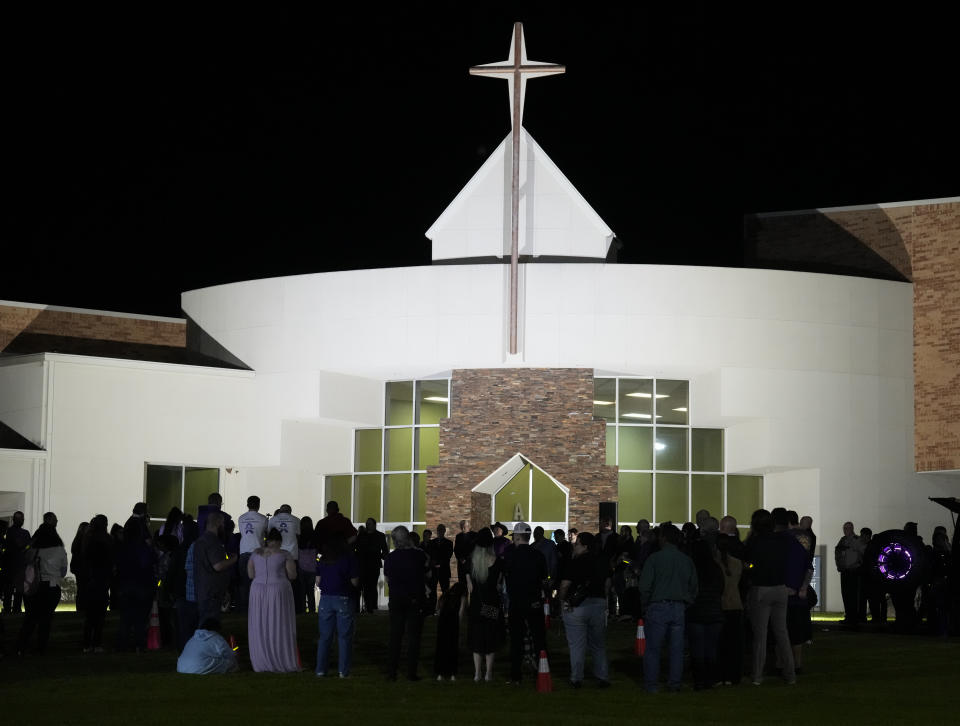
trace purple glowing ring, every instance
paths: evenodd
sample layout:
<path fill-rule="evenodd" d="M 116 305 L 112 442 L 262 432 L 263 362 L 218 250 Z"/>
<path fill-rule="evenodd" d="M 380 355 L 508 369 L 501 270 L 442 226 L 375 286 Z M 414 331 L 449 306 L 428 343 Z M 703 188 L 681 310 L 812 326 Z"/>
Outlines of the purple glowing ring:
<path fill-rule="evenodd" d="M 894 581 L 901 581 L 909 576 L 913 568 L 913 555 L 904 545 L 898 542 L 890 542 L 881 551 L 877 559 L 877 568 L 881 576 L 887 580 Z"/>

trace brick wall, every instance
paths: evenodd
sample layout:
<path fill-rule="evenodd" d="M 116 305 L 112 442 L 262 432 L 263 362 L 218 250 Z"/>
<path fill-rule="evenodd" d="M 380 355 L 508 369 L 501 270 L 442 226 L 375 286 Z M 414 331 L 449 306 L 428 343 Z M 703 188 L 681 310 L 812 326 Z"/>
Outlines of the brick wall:
<path fill-rule="evenodd" d="M 182 323 L 129 317 L 120 317 L 84 311 L 70 311 L 0 305 L 0 351 L 4 350 L 20 334 L 34 334 L 179 347 L 186 347 L 186 320 Z"/>
<path fill-rule="evenodd" d="M 455 529 L 455 523 L 464 518 L 476 525 L 490 523 L 490 502 L 471 490 L 516 453 L 520 453 L 569 488 L 569 525 L 582 530 L 598 529 L 598 502 L 617 499 L 617 467 L 606 466 L 605 422 L 593 419 L 594 376 L 591 369 L 474 369 L 453 371 L 451 386 L 450 417 L 441 421 L 439 465 L 428 468 L 426 514 L 428 528 L 442 522 Z"/>

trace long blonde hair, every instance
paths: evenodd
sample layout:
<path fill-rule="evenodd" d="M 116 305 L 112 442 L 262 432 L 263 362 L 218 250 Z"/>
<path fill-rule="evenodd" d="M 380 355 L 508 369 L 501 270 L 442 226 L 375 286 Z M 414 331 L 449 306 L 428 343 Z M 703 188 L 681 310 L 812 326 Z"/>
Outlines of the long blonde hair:
<path fill-rule="evenodd" d="M 471 555 L 471 566 L 470 575 L 474 582 L 481 584 L 487 580 L 490 566 L 495 560 L 494 550 L 492 545 L 485 547 L 475 546 Z"/>

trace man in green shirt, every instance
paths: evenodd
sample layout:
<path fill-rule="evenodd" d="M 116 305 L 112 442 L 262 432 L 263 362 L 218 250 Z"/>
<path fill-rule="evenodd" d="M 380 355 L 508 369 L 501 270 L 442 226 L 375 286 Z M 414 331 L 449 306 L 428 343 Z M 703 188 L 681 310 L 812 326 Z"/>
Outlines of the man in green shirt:
<path fill-rule="evenodd" d="M 647 646 L 643 658 L 645 688 L 648 693 L 656 693 L 659 689 L 659 675 L 660 653 L 665 639 L 669 637 L 669 650 L 670 662 L 668 680 L 668 690 L 675 691 L 680 689 L 682 678 L 685 611 L 687 606 L 695 600 L 698 590 L 696 571 L 691 559 L 677 549 L 681 536 L 680 530 L 670 523 L 660 525 L 659 538 L 660 550 L 649 557 L 644 564 L 639 583 L 644 617 Z"/>

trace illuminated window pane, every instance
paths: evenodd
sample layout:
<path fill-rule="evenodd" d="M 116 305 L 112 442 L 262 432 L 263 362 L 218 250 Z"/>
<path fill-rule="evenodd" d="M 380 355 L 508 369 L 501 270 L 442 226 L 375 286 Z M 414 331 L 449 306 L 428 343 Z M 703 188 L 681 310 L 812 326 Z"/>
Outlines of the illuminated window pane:
<path fill-rule="evenodd" d="M 200 468 L 186 467 L 184 475 L 184 499 L 182 510 L 187 513 L 197 516 L 199 506 L 207 504 L 209 495 L 215 492 L 219 492 L 219 468 Z"/>
<path fill-rule="evenodd" d="M 617 464 L 616 451 L 616 426 L 612 424 L 608 424 L 606 427 L 606 449 L 605 462 L 607 465 L 614 466 Z"/>
<path fill-rule="evenodd" d="M 381 461 L 382 429 L 356 429 L 355 434 L 355 462 L 354 471 L 381 471 Z"/>
<path fill-rule="evenodd" d="M 687 424 L 688 420 L 689 386 L 689 381 L 656 379 L 656 406 L 657 422 L 663 424 Z"/>
<path fill-rule="evenodd" d="M 620 521 L 636 522 L 642 519 L 653 520 L 653 497 L 652 474 L 646 473 L 619 473 L 618 516 Z"/>
<path fill-rule="evenodd" d="M 719 520 L 722 516 L 723 506 L 723 475 L 692 475 L 691 488 L 692 497 L 691 504 L 691 511 L 695 513 L 703 508 L 709 511 L 711 515 Z"/>
<path fill-rule="evenodd" d="M 594 401 L 593 416 L 612 422 L 616 420 L 616 379 L 610 378 L 596 378 L 594 381 Z"/>
<path fill-rule="evenodd" d="M 532 471 L 532 510 L 530 514 L 530 519 L 535 521 L 550 522 L 566 521 L 566 498 L 564 493 L 548 475 L 533 466 Z"/>
<path fill-rule="evenodd" d="M 384 521 L 393 522 L 404 522 L 411 521 L 411 474 L 391 474 L 385 476 L 383 495 L 383 513 Z"/>
<path fill-rule="evenodd" d="M 736 518 L 739 524 L 749 524 L 754 511 L 762 507 L 762 490 L 763 478 L 759 476 L 727 475 L 727 514 Z"/>
<path fill-rule="evenodd" d="M 515 520 L 518 505 L 521 520 L 529 520 L 529 465 L 525 465 L 494 497 L 494 519 L 503 522 L 510 522 Z"/>
<path fill-rule="evenodd" d="M 621 469 L 644 469 L 648 470 L 653 468 L 653 431 L 652 427 L 619 426 L 619 465 Z"/>
<path fill-rule="evenodd" d="M 448 380 L 428 380 L 417 382 L 417 424 L 437 424 L 442 418 L 446 418 L 448 414 Z"/>
<path fill-rule="evenodd" d="M 661 523 L 667 521 L 671 521 L 679 526 L 689 520 L 688 495 L 688 489 L 687 474 L 657 474 L 656 479 L 655 502 L 656 506 L 655 513 L 656 521 Z"/>
<path fill-rule="evenodd" d="M 387 382 L 386 387 L 386 396 L 385 419 L 386 425 L 413 425 L 413 381 L 400 381 L 398 382 Z"/>
<path fill-rule="evenodd" d="M 653 379 L 619 379 L 619 391 L 618 402 L 619 406 L 618 419 L 621 423 L 653 423 Z"/>
<path fill-rule="evenodd" d="M 412 469 L 412 448 L 413 428 L 402 428 L 400 429 L 384 429 L 386 446 L 385 459 L 385 471 L 399 471 Z"/>
<path fill-rule="evenodd" d="M 415 468 L 420 469 L 439 464 L 439 428 L 429 427 L 431 428 L 418 428 L 416 431 L 417 441 L 417 462 Z"/>
<path fill-rule="evenodd" d="M 336 475 L 326 477 L 326 502 L 333 501 L 337 502 L 340 510 L 347 516 L 352 518 L 352 476 L 348 475 Z"/>
<path fill-rule="evenodd" d="M 701 471 L 722 472 L 724 467 L 723 456 L 723 429 L 692 429 L 692 471 Z"/>
<path fill-rule="evenodd" d="M 687 470 L 687 428 L 657 428 L 656 439 L 654 446 L 656 454 L 656 469 L 661 470 L 683 471 Z"/>
<path fill-rule="evenodd" d="M 354 521 L 362 522 L 371 517 L 380 522 L 381 480 L 380 475 L 360 475 L 354 477 Z"/>
<path fill-rule="evenodd" d="M 172 506 L 182 507 L 181 495 L 182 491 L 182 467 L 176 466 L 148 465 L 146 469 L 146 482 L 145 501 L 151 518 L 160 519 L 165 519 Z M 196 516 L 195 510 L 192 514 Z"/>
<path fill-rule="evenodd" d="M 415 474 L 414 478 L 413 521 L 426 521 L 426 504 L 427 474 Z"/>

